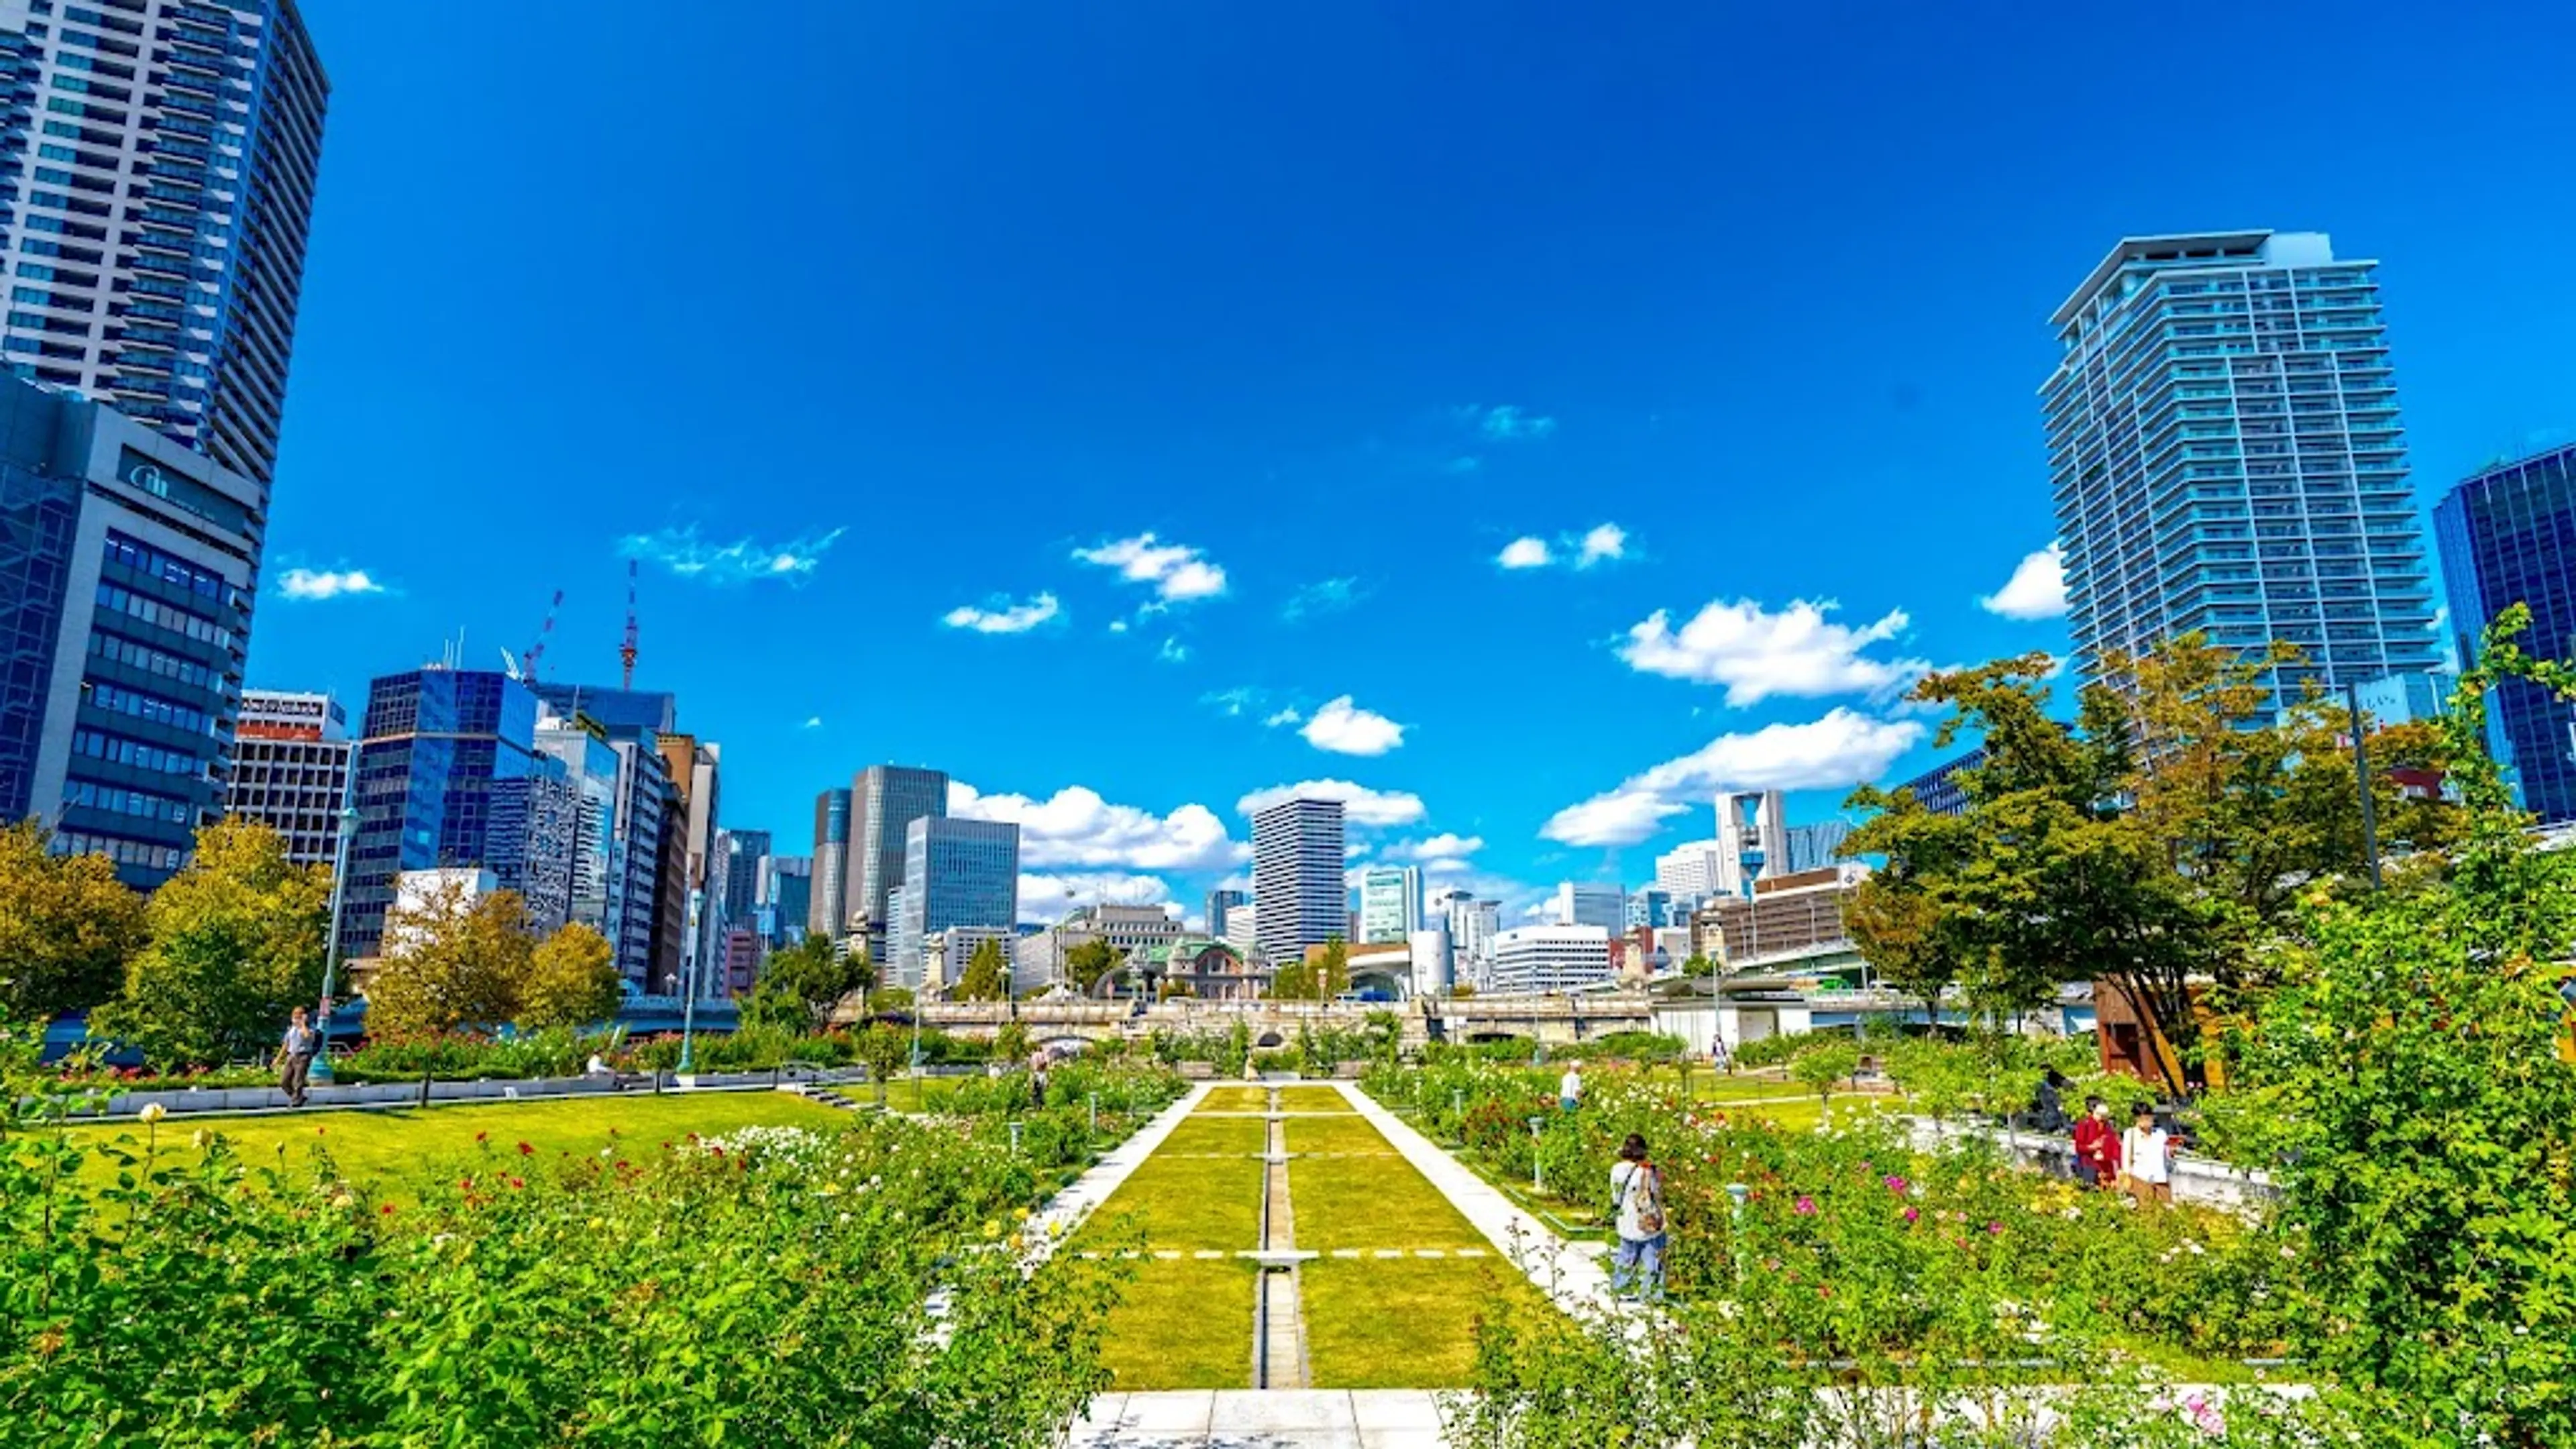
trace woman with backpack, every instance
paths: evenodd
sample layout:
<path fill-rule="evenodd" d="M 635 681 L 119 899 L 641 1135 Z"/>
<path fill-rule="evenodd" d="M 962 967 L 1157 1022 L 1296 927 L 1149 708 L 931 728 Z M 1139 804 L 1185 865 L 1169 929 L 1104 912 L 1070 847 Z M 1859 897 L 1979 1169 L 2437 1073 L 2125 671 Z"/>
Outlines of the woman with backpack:
<path fill-rule="evenodd" d="M 1646 1143 L 1640 1134 L 1632 1133 L 1627 1136 L 1610 1171 L 1617 1242 L 1610 1280 L 1612 1295 L 1661 1301 L 1663 1289 L 1663 1252 L 1666 1241 L 1664 1183 L 1659 1169 L 1649 1159 Z"/>

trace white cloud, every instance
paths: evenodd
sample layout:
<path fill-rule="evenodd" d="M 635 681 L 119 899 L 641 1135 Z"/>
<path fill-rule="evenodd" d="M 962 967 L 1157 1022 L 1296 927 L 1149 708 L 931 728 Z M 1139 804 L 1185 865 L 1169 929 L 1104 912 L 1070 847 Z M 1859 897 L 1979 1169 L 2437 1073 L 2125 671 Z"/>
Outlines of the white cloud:
<path fill-rule="evenodd" d="M 1312 617 L 1344 611 L 1354 606 L 1363 595 L 1357 577 L 1345 576 L 1322 579 L 1302 587 L 1282 606 L 1281 616 L 1284 621 L 1293 622 Z"/>
<path fill-rule="evenodd" d="M 1262 722 L 1265 726 L 1275 728 L 1298 724 L 1303 718 L 1299 711 L 1292 707 L 1284 707 L 1265 717 Z"/>
<path fill-rule="evenodd" d="M 1554 417 L 1532 414 L 1519 406 L 1506 404 L 1490 406 L 1470 405 L 1458 411 L 1462 419 L 1472 422 L 1484 437 L 1499 441 L 1528 441 L 1546 438 L 1555 431 L 1557 425 Z"/>
<path fill-rule="evenodd" d="M 1347 823 L 1368 826 L 1400 826 L 1421 820 L 1426 812 L 1421 798 L 1408 792 L 1378 791 L 1348 781 L 1325 779 L 1271 787 L 1245 795 L 1238 803 L 1238 810 L 1246 816 L 1283 801 L 1300 798 L 1342 801 Z"/>
<path fill-rule="evenodd" d="M 1576 846 L 1629 845 L 1647 838 L 1669 817 L 1702 808 L 1720 791 L 1825 789 L 1846 787 L 1879 778 L 1893 761 L 1922 738 L 1926 727 L 1914 720 L 1882 720 L 1838 707 L 1818 720 L 1801 724 L 1773 724 L 1753 732 L 1722 735 L 1698 750 L 1628 778 L 1616 788 L 1558 811 L 1540 830 L 1541 837 Z"/>
<path fill-rule="evenodd" d="M 1614 561 L 1625 557 L 1626 532 L 1616 524 L 1603 523 L 1587 531 L 1582 538 L 1575 567 L 1587 568 L 1604 561 Z"/>
<path fill-rule="evenodd" d="M 1126 581 L 1154 584 L 1159 598 L 1166 603 L 1221 595 L 1228 586 L 1224 568 L 1206 559 L 1199 548 L 1159 542 L 1155 533 L 1147 532 L 1092 548 L 1075 550 L 1073 556 L 1080 561 L 1117 569 Z"/>
<path fill-rule="evenodd" d="M 1513 541 L 1502 550 L 1497 559 L 1500 566 L 1506 569 L 1526 569 L 1547 567 L 1555 561 L 1547 541 L 1534 536 L 1524 536 Z"/>
<path fill-rule="evenodd" d="M 298 567 L 288 569 L 280 576 L 279 593 L 289 600 L 310 601 L 383 594 L 388 592 L 386 587 L 363 569 L 315 570 Z"/>
<path fill-rule="evenodd" d="M 1167 637 L 1157 651 L 1158 660 L 1168 663 L 1179 663 L 1186 662 L 1190 656 L 1190 650 L 1175 637 Z"/>
<path fill-rule="evenodd" d="M 1220 691 L 1211 691 L 1200 696 L 1200 702 L 1215 708 L 1226 717 L 1239 717 L 1259 705 L 1262 697 L 1260 691 L 1251 687 L 1240 686 Z"/>
<path fill-rule="evenodd" d="M 1991 613 L 2017 620 L 2036 620 L 2060 617 L 2069 612 L 2061 544 L 2052 542 L 2047 548 L 2024 556 L 2001 591 L 1979 598 L 1980 607 Z"/>
<path fill-rule="evenodd" d="M 1114 634 L 1127 632 L 1130 626 L 1128 620 L 1120 619 L 1111 622 L 1108 627 L 1109 631 Z"/>
<path fill-rule="evenodd" d="M 950 782 L 949 813 L 960 817 L 1014 822 L 1021 826 L 1020 858 L 1023 865 L 1035 867 L 1069 866 L 1120 867 L 1140 871 L 1220 871 L 1248 857 L 1249 848 L 1231 839 L 1221 818 L 1201 804 L 1186 804 L 1164 815 L 1132 806 L 1111 803 L 1086 786 L 1068 786 L 1043 801 L 1016 794 L 984 794 L 962 782 Z"/>
<path fill-rule="evenodd" d="M 1402 745 L 1405 727 L 1384 716 L 1355 705 L 1353 696 L 1345 695 L 1327 702 L 1308 720 L 1300 732 L 1311 745 L 1328 752 L 1377 757 Z"/>
<path fill-rule="evenodd" d="M 810 730 L 823 727 L 824 722 L 820 715 L 808 717 L 803 723 L 802 728 Z"/>
<path fill-rule="evenodd" d="M 1050 592 L 1041 592 L 1025 602 L 1013 604 L 1003 597 L 990 601 L 997 607 L 960 606 L 943 615 L 942 622 L 948 627 L 988 634 L 1016 634 L 1026 632 L 1057 617 L 1060 612 L 1059 600 Z"/>
<path fill-rule="evenodd" d="M 819 566 L 821 556 L 846 531 L 837 527 L 822 535 L 804 536 L 778 544 L 764 544 L 747 537 L 725 545 L 711 545 L 699 537 L 695 524 L 625 537 L 620 546 L 621 556 L 657 563 L 677 576 L 719 584 L 735 584 L 774 579 L 801 586 Z"/>
<path fill-rule="evenodd" d="M 1018 916 L 1021 920 L 1051 923 L 1063 919 L 1075 908 L 1105 903 L 1131 905 L 1173 904 L 1175 895 L 1166 880 L 1150 874 L 1110 872 L 1092 873 L 1040 873 L 1022 873 L 1018 879 Z"/>
<path fill-rule="evenodd" d="M 1403 841 L 1389 844 L 1382 853 L 1386 859 L 1457 865 L 1484 847 L 1485 843 L 1481 837 L 1442 833 L 1419 841 Z"/>
<path fill-rule="evenodd" d="M 1726 686 L 1728 705 L 1747 706 L 1772 696 L 1818 697 L 1844 693 L 1883 694 L 1897 690 L 1930 668 L 1926 660 L 1865 658 L 1865 649 L 1902 635 L 1911 621 L 1901 608 L 1857 630 L 1827 620 L 1834 603 L 1797 600 L 1776 614 L 1750 600 L 1710 602 L 1676 632 L 1667 611 L 1659 610 L 1632 628 L 1618 654 L 1638 671 Z"/>

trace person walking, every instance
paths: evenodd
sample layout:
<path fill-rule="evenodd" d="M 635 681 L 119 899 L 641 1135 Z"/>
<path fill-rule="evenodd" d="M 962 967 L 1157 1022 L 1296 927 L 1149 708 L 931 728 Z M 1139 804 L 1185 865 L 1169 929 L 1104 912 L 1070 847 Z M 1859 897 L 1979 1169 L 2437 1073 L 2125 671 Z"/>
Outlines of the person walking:
<path fill-rule="evenodd" d="M 2151 1107 L 2142 1102 L 2134 1108 L 2132 1125 L 2121 1139 L 2121 1161 L 2126 1166 L 2128 1191 L 2140 1207 L 2168 1205 L 2172 1202 L 2171 1171 L 2171 1135 L 2157 1123 Z"/>
<path fill-rule="evenodd" d="M 2056 1067 L 2050 1066 L 2034 1094 L 2031 1114 L 2033 1127 L 2040 1131 L 2053 1133 L 2067 1130 L 2068 1122 L 2063 1103 L 2063 1092 L 2070 1083 Z"/>
<path fill-rule="evenodd" d="M 1666 1239 L 1664 1184 L 1660 1171 L 1651 1161 L 1642 1135 L 1629 1133 L 1610 1171 L 1616 1241 L 1610 1284 L 1613 1296 L 1661 1301 L 1663 1289 L 1663 1255 Z"/>
<path fill-rule="evenodd" d="M 310 1066 L 320 1046 L 319 1034 L 309 1025 L 307 1010 L 300 1006 L 294 1008 L 281 1041 L 283 1060 L 280 1085 L 287 1095 L 290 1108 L 302 1108 L 306 1103 L 307 1084 Z"/>
<path fill-rule="evenodd" d="M 1566 1112 L 1572 1112 L 1579 1108 L 1583 1085 L 1578 1063 L 1570 1063 L 1560 1082 L 1560 1108 Z"/>
<path fill-rule="evenodd" d="M 2086 1187 L 2097 1188 L 2115 1187 L 2119 1179 L 2122 1145 L 2120 1136 L 2109 1120 L 2109 1107 L 2098 1097 L 2087 1097 L 2085 1117 L 2076 1123 L 2073 1133 L 2076 1176 Z"/>

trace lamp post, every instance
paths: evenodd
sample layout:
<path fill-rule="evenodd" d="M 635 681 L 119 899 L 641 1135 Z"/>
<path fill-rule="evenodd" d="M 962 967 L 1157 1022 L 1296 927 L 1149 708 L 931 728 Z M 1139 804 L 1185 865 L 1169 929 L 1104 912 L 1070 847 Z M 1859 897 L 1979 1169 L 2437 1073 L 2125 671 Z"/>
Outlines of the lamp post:
<path fill-rule="evenodd" d="M 309 1072 L 309 1080 L 326 1086 L 335 1082 L 329 1051 L 337 968 L 341 949 L 341 934 L 349 856 L 361 817 L 352 800 L 356 775 L 356 760 L 353 746 L 345 787 L 343 807 L 338 816 L 339 831 L 332 888 L 329 937 L 326 947 L 326 971 L 319 1005 L 318 1038 L 319 1047 Z"/>
<path fill-rule="evenodd" d="M 2371 886 L 2375 891 L 2382 887 L 2380 858 L 2376 837 L 2375 811 L 2365 737 L 2364 718 L 2359 700 L 2357 682 L 2347 682 L 2347 696 L 2358 784 L 2363 843 Z"/>

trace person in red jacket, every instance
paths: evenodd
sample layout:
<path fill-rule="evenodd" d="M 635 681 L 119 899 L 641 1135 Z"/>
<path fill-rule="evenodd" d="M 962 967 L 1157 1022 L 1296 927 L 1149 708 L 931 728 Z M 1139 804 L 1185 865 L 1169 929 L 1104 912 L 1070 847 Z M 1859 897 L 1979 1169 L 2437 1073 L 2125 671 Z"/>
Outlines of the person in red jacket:
<path fill-rule="evenodd" d="M 2119 1131 L 2110 1123 L 2108 1106 L 2099 1097 L 2087 1097 L 2086 1114 L 2073 1129 L 2076 1175 L 2087 1187 L 2100 1188 L 2118 1184 L 2120 1171 L 2121 1144 Z"/>

